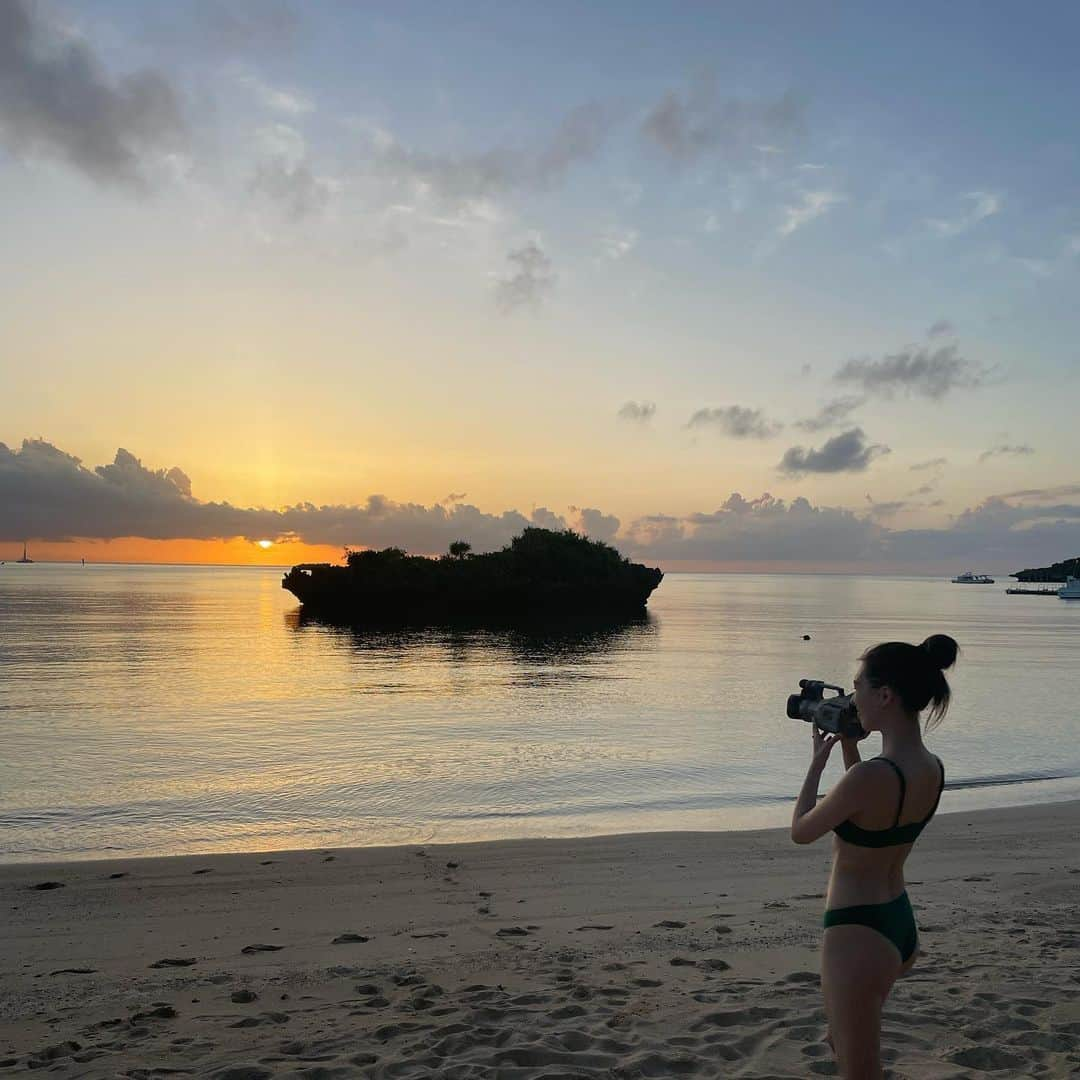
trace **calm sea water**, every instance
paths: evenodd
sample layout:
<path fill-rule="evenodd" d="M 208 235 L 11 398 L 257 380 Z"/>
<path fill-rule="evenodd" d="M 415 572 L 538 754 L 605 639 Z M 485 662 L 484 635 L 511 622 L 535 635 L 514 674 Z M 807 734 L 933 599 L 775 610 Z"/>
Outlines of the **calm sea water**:
<path fill-rule="evenodd" d="M 942 811 L 1080 798 L 1080 606 L 1047 597 L 1006 596 L 1003 586 L 956 586 L 938 579 L 779 575 L 668 575 L 651 600 L 648 620 L 615 631 L 569 634 L 433 630 L 360 634 L 301 622 L 294 598 L 280 588 L 281 571 L 261 569 L 7 564 L 0 574 L 0 861 L 428 842 L 662 830 L 743 828 L 786 823 L 809 758 L 809 727 L 786 717 L 783 705 L 802 675 L 850 685 L 861 650 L 883 639 L 919 640 L 938 630 L 955 635 L 964 652 L 952 676 L 955 700 L 945 725 L 930 737 L 950 772 Z"/>

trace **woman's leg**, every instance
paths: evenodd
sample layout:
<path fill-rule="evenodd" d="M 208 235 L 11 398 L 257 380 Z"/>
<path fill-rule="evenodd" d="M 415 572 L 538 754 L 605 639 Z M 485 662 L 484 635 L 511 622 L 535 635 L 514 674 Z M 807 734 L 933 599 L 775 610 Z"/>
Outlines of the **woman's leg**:
<path fill-rule="evenodd" d="M 862 925 L 841 925 L 827 928 L 824 933 L 822 956 L 822 988 L 832 1044 L 836 1053 L 841 1075 L 846 1080 L 880 1080 L 882 1073 L 880 1049 L 880 1031 L 882 1007 L 901 968 L 899 953 L 895 946 L 878 931 Z"/>

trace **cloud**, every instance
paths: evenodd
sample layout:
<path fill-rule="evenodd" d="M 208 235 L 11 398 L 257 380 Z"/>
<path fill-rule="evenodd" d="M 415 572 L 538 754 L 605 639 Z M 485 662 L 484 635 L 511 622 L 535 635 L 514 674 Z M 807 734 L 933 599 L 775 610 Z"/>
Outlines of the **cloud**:
<path fill-rule="evenodd" d="M 979 455 L 978 462 L 981 463 L 993 457 L 1007 455 L 1020 456 L 1033 454 L 1035 450 L 1030 446 L 1025 444 L 1019 445 L 998 444 L 983 452 Z"/>
<path fill-rule="evenodd" d="M 789 92 L 775 99 L 744 99 L 721 95 L 713 74 L 705 74 L 696 80 L 685 94 L 668 93 L 648 111 L 641 124 L 641 132 L 646 140 L 665 154 L 673 165 L 693 164 L 705 156 L 715 153 L 731 164 L 755 159 L 763 152 L 774 152 L 789 143 L 804 130 L 804 104 L 794 93 Z"/>
<path fill-rule="evenodd" d="M 869 515 L 876 520 L 894 516 L 911 506 L 908 502 L 903 500 L 887 501 L 876 501 L 867 493 L 866 500 L 869 505 Z"/>
<path fill-rule="evenodd" d="M 641 562 L 668 560 L 765 563 L 780 560 L 836 565 L 850 571 L 864 563 L 913 565 L 943 563 L 1023 567 L 1052 562 L 1068 552 L 1080 552 L 1080 503 L 1061 500 L 1080 493 L 1080 484 L 1018 492 L 1013 499 L 998 495 L 962 512 L 948 528 L 897 531 L 880 524 L 891 504 L 875 504 L 863 516 L 845 508 L 812 505 L 802 496 L 786 502 L 767 493 L 753 500 L 733 492 L 716 510 L 679 516 L 646 514 L 625 524 L 596 508 L 571 507 L 569 519 L 541 506 L 527 515 L 514 510 L 492 515 L 467 504 L 450 507 L 400 503 L 375 493 L 358 505 L 316 506 L 308 502 L 277 509 L 236 507 L 226 502 L 201 502 L 191 494 L 191 483 L 181 469 L 151 469 L 127 450 L 119 450 L 112 464 L 86 469 L 78 458 L 42 440 L 25 440 L 17 451 L 0 444 L 0 541 L 106 539 L 124 536 L 191 539 L 268 538 L 351 547 L 401 546 L 416 554 L 441 554 L 453 540 L 467 539 L 477 552 L 499 549 L 529 524 L 558 529 L 575 526 Z M 1048 505 L 1031 505 L 1022 499 L 1056 497 Z"/>
<path fill-rule="evenodd" d="M 536 243 L 532 242 L 509 253 L 506 258 L 516 267 L 512 273 L 496 281 L 496 299 L 500 307 L 507 312 L 526 307 L 538 307 L 552 291 L 556 280 L 550 259 Z"/>
<path fill-rule="evenodd" d="M 655 415 L 656 409 L 655 403 L 649 402 L 641 402 L 627 401 L 619 410 L 617 415 L 620 419 L 644 425 Z"/>
<path fill-rule="evenodd" d="M 571 528 L 593 539 L 610 543 L 614 542 L 620 526 L 620 519 L 613 515 L 606 514 L 596 508 L 579 508 L 571 505 L 570 509 L 572 516 L 570 523 Z"/>
<path fill-rule="evenodd" d="M 1026 489 L 1003 494 L 1000 498 L 1011 499 L 1043 501 L 1049 499 L 1057 499 L 1080 495 L 1080 484 L 1066 484 L 1048 488 Z"/>
<path fill-rule="evenodd" d="M 937 457 L 919 463 L 913 464 L 908 468 L 912 471 L 920 471 L 932 468 L 938 468 L 944 466 L 949 463 L 945 457 Z"/>
<path fill-rule="evenodd" d="M 928 225 L 941 236 L 955 236 L 967 231 L 983 220 L 1000 212 L 1003 204 L 1002 197 L 998 194 L 980 191 L 972 191 L 962 197 L 972 205 L 969 210 L 952 219 L 928 219 Z"/>
<path fill-rule="evenodd" d="M 276 204 L 288 219 L 295 222 L 319 213 L 327 206 L 334 188 L 330 182 L 315 176 L 305 162 L 292 162 L 284 155 L 260 162 L 249 184 L 249 192 L 265 196 Z"/>
<path fill-rule="evenodd" d="M 829 439 L 820 449 L 804 449 L 801 445 L 787 449 L 777 468 L 782 472 L 796 476 L 808 473 L 863 472 L 875 458 L 891 452 L 890 448 L 881 444 L 867 445 L 863 430 L 857 427 Z"/>
<path fill-rule="evenodd" d="M 626 525 L 620 548 L 638 559 L 653 560 L 770 562 L 784 560 L 837 562 L 849 567 L 864 559 L 871 559 L 880 551 L 881 526 L 844 508 L 816 507 L 800 496 L 788 503 L 767 493 L 752 501 L 735 492 L 714 512 L 689 514 L 684 519 L 663 515 L 641 516 Z"/>
<path fill-rule="evenodd" d="M 601 250 L 604 258 L 611 261 L 617 261 L 625 257 L 636 247 L 639 237 L 638 231 L 631 228 L 611 228 L 604 232 L 600 239 Z"/>
<path fill-rule="evenodd" d="M 453 503 L 463 501 L 466 497 L 467 493 L 450 493 L 441 500 L 444 503 Z"/>
<path fill-rule="evenodd" d="M 864 404 L 866 399 L 858 396 L 846 396 L 828 402 L 823 405 L 816 416 L 795 422 L 794 426 L 804 430 L 814 432 L 840 426 L 852 411 Z"/>
<path fill-rule="evenodd" d="M 926 338 L 932 338 L 940 336 L 951 336 L 955 334 L 955 328 L 953 324 L 947 320 L 939 320 L 929 327 L 926 333 Z"/>
<path fill-rule="evenodd" d="M 598 103 L 585 103 L 571 110 L 552 133 L 535 147 L 515 148 L 499 146 L 456 153 L 434 153 L 407 147 L 386 129 L 370 124 L 353 124 L 366 136 L 372 168 L 379 177 L 413 194 L 432 198 L 450 207 L 458 207 L 504 195 L 513 191 L 544 189 L 562 181 L 571 168 L 595 156 L 613 128 L 615 119 L 612 110 Z"/>
<path fill-rule="evenodd" d="M 760 409 L 752 409 L 737 405 L 720 408 L 704 408 L 695 412 L 687 423 L 687 428 L 713 427 L 732 437 L 741 438 L 767 439 L 778 433 L 783 425 L 766 419 Z"/>
<path fill-rule="evenodd" d="M 832 378 L 837 382 L 855 383 L 864 393 L 890 397 L 899 392 L 921 396 L 935 400 L 944 397 L 949 391 L 959 388 L 975 388 L 983 385 L 986 379 L 986 372 L 981 366 L 960 356 L 956 344 L 950 344 L 933 349 L 913 346 L 879 359 L 849 359 Z"/>
<path fill-rule="evenodd" d="M 826 213 L 832 206 L 845 201 L 845 197 L 838 193 L 826 190 L 804 192 L 801 200 L 797 205 L 784 207 L 785 219 L 778 229 L 779 235 L 784 236 L 790 235 L 803 226 Z"/>
<path fill-rule="evenodd" d="M 60 158 L 96 182 L 149 191 L 152 158 L 184 148 L 188 134 L 178 95 L 163 73 L 148 68 L 114 79 L 87 43 L 47 21 L 45 5 L 15 0 L 0 2 L 0 143 L 17 156 Z"/>
<path fill-rule="evenodd" d="M 305 503 L 277 510 L 239 507 L 226 503 L 202 502 L 192 497 L 190 482 L 180 469 L 149 469 L 127 450 L 119 449 L 112 464 L 87 470 L 78 459 L 41 440 L 24 440 L 21 449 L 13 451 L 0 442 L 0 503 L 6 510 L 0 517 L 0 540 L 140 537 L 150 539 L 225 539 L 234 537 L 288 539 L 341 546 L 402 546 L 419 553 L 440 553 L 455 539 L 467 538 L 477 551 L 498 549 L 530 523 L 566 529 L 566 520 L 541 508 L 528 517 L 516 511 L 487 515 L 473 506 L 459 504 L 449 508 L 395 502 L 379 494 L 370 495 L 362 506 L 317 506 Z"/>
<path fill-rule="evenodd" d="M 236 75 L 237 82 L 249 90 L 264 107 L 292 116 L 299 116 L 314 111 L 314 104 L 308 96 L 298 91 L 278 88 L 269 85 L 251 71 L 241 70 Z"/>

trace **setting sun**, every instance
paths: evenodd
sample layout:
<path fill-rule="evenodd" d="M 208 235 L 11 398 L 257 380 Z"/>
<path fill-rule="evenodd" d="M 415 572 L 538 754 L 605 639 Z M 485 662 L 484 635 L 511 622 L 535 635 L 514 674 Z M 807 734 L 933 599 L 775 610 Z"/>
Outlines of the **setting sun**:
<path fill-rule="evenodd" d="M 273 541 L 268 539 L 265 539 L 257 541 L 258 546 L 264 550 L 268 549 L 273 546 Z"/>

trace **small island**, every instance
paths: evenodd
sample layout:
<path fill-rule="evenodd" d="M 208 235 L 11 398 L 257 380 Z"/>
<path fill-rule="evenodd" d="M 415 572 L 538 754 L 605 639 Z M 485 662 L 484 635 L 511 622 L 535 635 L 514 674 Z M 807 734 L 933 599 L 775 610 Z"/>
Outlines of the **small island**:
<path fill-rule="evenodd" d="M 411 556 L 399 548 L 346 552 L 346 565 L 306 564 L 295 566 L 284 577 L 281 586 L 299 598 L 305 613 L 336 622 L 358 623 L 390 621 L 425 622 L 462 618 L 546 618 L 565 615 L 617 618 L 640 616 L 663 577 L 662 570 L 630 562 L 613 547 L 569 530 L 558 531 L 529 527 L 499 551 L 475 555 L 466 541 L 456 541 L 442 557 Z"/>
<path fill-rule="evenodd" d="M 1069 577 L 1080 578 L 1080 555 L 1055 563 L 1048 567 L 1027 569 L 1009 574 L 1021 582 L 1058 582 L 1065 583 Z"/>

